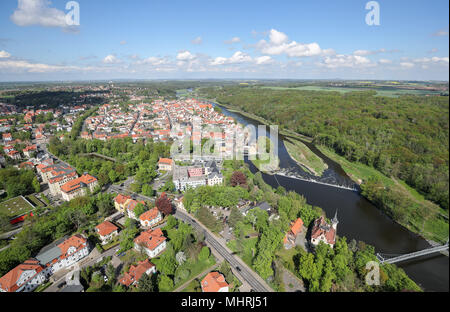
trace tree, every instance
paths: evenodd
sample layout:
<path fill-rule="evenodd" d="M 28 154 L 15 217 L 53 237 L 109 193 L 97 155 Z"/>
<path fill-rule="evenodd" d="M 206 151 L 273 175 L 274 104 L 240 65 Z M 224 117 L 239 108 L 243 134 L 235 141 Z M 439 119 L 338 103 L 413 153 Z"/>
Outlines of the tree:
<path fill-rule="evenodd" d="M 198 256 L 198 260 L 201 261 L 205 261 L 209 258 L 210 254 L 210 251 L 208 247 L 204 246 L 201 250 Z"/>
<path fill-rule="evenodd" d="M 134 211 L 134 215 L 135 213 L 136 218 L 138 218 L 147 210 L 144 204 L 140 203 L 138 203 L 135 208 Z"/>
<path fill-rule="evenodd" d="M 38 177 L 35 177 L 32 182 L 32 187 L 33 185 L 34 191 L 35 193 L 39 193 L 41 189 L 40 186 L 40 184 L 37 178 Z"/>
<path fill-rule="evenodd" d="M 163 292 L 167 292 L 171 290 L 174 286 L 173 280 L 171 278 L 164 274 L 163 273 L 160 277 L 160 280 L 158 284 L 159 286 L 159 291 Z"/>
<path fill-rule="evenodd" d="M 233 187 L 237 186 L 241 186 L 245 188 L 247 187 L 247 179 L 245 175 L 245 174 L 240 171 L 234 171 L 231 177 L 230 182 Z"/>
<path fill-rule="evenodd" d="M 169 215 L 173 214 L 173 209 L 172 204 L 170 200 L 164 192 L 156 201 L 155 204 L 159 211 L 165 215 Z"/>
<path fill-rule="evenodd" d="M 141 292 L 154 292 L 156 287 L 154 277 L 153 279 L 153 274 L 151 275 L 145 274 L 144 272 L 138 282 L 138 291 Z"/>

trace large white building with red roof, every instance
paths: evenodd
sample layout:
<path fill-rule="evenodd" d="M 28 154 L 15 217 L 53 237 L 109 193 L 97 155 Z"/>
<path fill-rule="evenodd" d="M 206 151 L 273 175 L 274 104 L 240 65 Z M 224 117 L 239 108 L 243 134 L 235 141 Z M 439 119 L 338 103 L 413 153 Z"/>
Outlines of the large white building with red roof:
<path fill-rule="evenodd" d="M 139 236 L 135 238 L 134 243 L 134 249 L 138 251 L 143 251 L 151 258 L 155 257 L 163 251 L 165 250 L 166 246 L 166 238 L 163 234 L 160 228 L 153 230 L 149 230 L 142 232 Z"/>
<path fill-rule="evenodd" d="M 30 259 L 19 265 L 0 278 L 0 292 L 30 292 L 32 291 L 46 280 L 46 277 L 44 271 L 44 267 L 40 264 L 38 260 Z"/>
<path fill-rule="evenodd" d="M 88 174 L 86 174 L 78 178 L 70 181 L 61 186 L 61 193 L 64 200 L 69 201 L 77 197 L 86 195 L 88 188 L 92 193 L 98 184 L 98 180 L 94 177 Z"/>
<path fill-rule="evenodd" d="M 79 233 L 68 238 L 66 236 L 43 248 L 35 258 L 26 261 L 16 267 L 0 278 L 0 292 L 31 292 L 38 286 L 46 281 L 51 275 L 60 270 L 71 266 L 85 257 L 89 254 L 89 248 L 87 239 Z"/>

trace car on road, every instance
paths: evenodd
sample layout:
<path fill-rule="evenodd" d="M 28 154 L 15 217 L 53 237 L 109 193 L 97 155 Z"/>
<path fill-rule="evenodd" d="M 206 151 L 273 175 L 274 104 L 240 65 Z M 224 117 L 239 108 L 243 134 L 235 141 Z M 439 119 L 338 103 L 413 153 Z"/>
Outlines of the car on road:
<path fill-rule="evenodd" d="M 241 268 L 238 266 L 236 266 L 236 270 L 239 272 L 241 272 Z"/>

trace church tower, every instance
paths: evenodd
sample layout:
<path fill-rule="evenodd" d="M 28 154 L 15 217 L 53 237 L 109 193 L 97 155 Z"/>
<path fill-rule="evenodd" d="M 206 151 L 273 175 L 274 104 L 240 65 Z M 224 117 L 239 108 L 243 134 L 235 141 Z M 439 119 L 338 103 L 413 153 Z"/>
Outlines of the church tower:
<path fill-rule="evenodd" d="M 332 221 L 332 226 L 336 231 L 337 227 L 337 226 L 339 222 L 337 218 L 337 209 L 334 217 L 331 221 Z"/>

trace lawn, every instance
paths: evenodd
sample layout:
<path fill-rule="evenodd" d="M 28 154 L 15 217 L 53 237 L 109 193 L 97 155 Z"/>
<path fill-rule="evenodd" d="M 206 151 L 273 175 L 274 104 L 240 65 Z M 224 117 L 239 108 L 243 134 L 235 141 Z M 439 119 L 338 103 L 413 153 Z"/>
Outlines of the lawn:
<path fill-rule="evenodd" d="M 16 197 L 0 203 L 0 212 L 5 214 L 9 217 L 13 217 L 22 215 L 29 212 L 35 208 L 21 196 L 17 196 L 19 197 Z"/>
<path fill-rule="evenodd" d="M 256 245 L 258 241 L 258 237 L 253 237 L 255 238 L 244 239 L 242 242 L 242 249 L 239 253 L 239 249 L 237 240 L 232 240 L 227 243 L 227 247 L 239 256 L 249 267 L 253 268 L 252 264 L 253 256 L 254 258 L 254 253 L 256 250 Z"/>
<path fill-rule="evenodd" d="M 323 172 L 328 168 L 327 164 L 319 157 L 315 154 L 303 143 L 297 140 L 285 139 L 284 144 L 290 156 L 298 163 L 303 167 L 306 167 L 307 170 L 314 175 L 318 176 L 322 176 Z"/>

